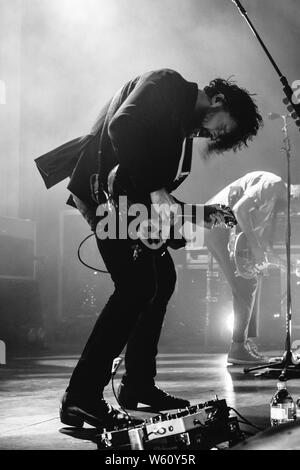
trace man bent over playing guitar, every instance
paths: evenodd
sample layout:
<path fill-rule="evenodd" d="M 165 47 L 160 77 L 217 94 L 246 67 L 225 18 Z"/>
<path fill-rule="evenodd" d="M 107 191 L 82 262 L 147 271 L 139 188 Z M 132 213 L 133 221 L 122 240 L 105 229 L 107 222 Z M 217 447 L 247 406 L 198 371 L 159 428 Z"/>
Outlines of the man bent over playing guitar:
<path fill-rule="evenodd" d="M 169 218 L 168 209 L 175 202 L 171 194 L 187 177 L 191 169 L 191 143 L 193 137 L 198 136 L 207 139 L 207 159 L 211 152 L 221 153 L 227 150 L 238 150 L 244 147 L 257 133 L 263 122 L 257 107 L 249 93 L 232 82 L 218 78 L 212 81 L 203 89 L 199 89 L 196 83 L 185 80 L 178 72 L 166 69 L 146 73 L 129 81 L 104 105 L 94 126 L 88 134 L 63 145 L 35 160 L 48 189 L 69 176 L 70 203 L 76 206 L 91 225 L 98 206 L 106 201 L 105 194 L 108 190 L 108 176 L 118 164 L 134 189 L 134 196 L 136 201 L 150 198 L 151 203 L 166 207 L 165 218 Z M 60 408 L 60 417 L 63 424 L 80 427 L 84 422 L 99 428 L 111 429 L 127 424 L 128 416 L 105 401 L 103 392 L 110 380 L 113 361 L 126 345 L 125 366 L 126 372 L 122 379 L 118 394 L 118 399 L 123 408 L 136 409 L 140 402 L 157 411 L 189 406 L 189 400 L 169 394 L 155 385 L 158 343 L 166 309 L 175 287 L 176 273 L 173 261 L 167 249 L 163 257 L 150 250 L 143 250 L 136 259 L 133 252 L 132 240 L 114 239 L 101 240 L 97 237 L 98 248 L 113 281 L 115 289 L 99 317 L 71 377 Z M 181 161 L 183 145 L 186 150 Z"/>
<path fill-rule="evenodd" d="M 230 184 L 209 200 L 206 204 L 226 204 L 231 208 L 238 222 L 237 227 L 231 230 L 223 227 L 216 227 L 209 231 L 205 230 L 205 243 L 217 261 L 223 271 L 232 291 L 233 299 L 234 325 L 233 336 L 227 362 L 233 364 L 256 364 L 265 363 L 267 359 L 258 352 L 257 346 L 252 339 L 258 337 L 258 319 L 261 283 L 262 276 L 258 274 L 269 264 L 270 253 L 272 255 L 272 239 L 274 235 L 278 213 L 285 210 L 287 205 L 287 185 L 280 177 L 272 173 L 264 171 L 255 171 L 246 174 Z M 300 202 L 300 185 L 291 185 L 291 200 Z"/>

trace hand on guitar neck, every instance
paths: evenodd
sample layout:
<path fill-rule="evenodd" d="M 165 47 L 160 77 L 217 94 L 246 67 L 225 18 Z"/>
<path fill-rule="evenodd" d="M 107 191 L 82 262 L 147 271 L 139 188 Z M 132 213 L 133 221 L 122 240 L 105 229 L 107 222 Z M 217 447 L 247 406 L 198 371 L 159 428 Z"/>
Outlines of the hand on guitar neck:
<path fill-rule="evenodd" d="M 151 193 L 151 201 L 155 210 L 161 219 L 163 224 L 175 225 L 178 221 L 179 217 L 183 217 L 188 218 L 186 208 L 192 209 L 198 207 L 195 205 L 183 203 L 173 196 L 168 193 L 165 189 L 162 189 Z M 236 223 L 235 217 L 229 207 L 218 204 L 212 205 L 198 205 L 203 211 L 203 220 L 197 220 L 197 213 L 191 214 L 190 221 L 195 224 L 201 222 L 206 229 L 211 229 L 217 225 L 222 225 L 228 227 L 233 227 Z"/>

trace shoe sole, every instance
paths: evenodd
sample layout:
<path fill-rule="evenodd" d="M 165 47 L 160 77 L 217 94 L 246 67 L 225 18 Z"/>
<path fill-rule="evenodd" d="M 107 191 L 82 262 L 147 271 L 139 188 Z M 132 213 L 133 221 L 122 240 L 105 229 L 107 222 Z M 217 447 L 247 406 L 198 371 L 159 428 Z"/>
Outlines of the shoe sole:
<path fill-rule="evenodd" d="M 75 427 L 82 428 L 84 425 L 84 420 L 81 418 L 72 413 L 63 413 L 61 410 L 60 412 L 60 421 L 64 424 L 71 427 Z"/>
<path fill-rule="evenodd" d="M 137 410 L 139 402 L 135 400 L 121 401 L 123 400 L 118 399 L 118 402 L 121 407 L 125 409 L 132 410 Z"/>
<path fill-rule="evenodd" d="M 119 400 L 119 404 L 123 409 L 135 411 L 138 409 L 138 404 L 143 405 L 149 407 L 151 410 L 156 412 L 177 409 L 183 409 L 192 405 L 189 403 L 183 406 L 175 406 L 163 407 L 165 406 L 160 407 L 151 405 L 151 404 L 132 400 L 124 402 Z"/>
<path fill-rule="evenodd" d="M 174 409 L 172 408 L 164 408 L 155 407 L 151 405 L 142 402 L 138 402 L 136 405 L 125 403 L 122 404 L 120 401 L 120 406 L 124 409 L 130 411 L 136 411 L 140 408 L 137 407 L 140 405 L 143 407 L 148 407 L 150 412 L 155 412 L 157 413 L 161 411 L 164 411 Z"/>
<path fill-rule="evenodd" d="M 228 358 L 226 362 L 232 365 L 258 365 L 256 366 L 262 365 L 267 363 L 264 361 L 245 361 L 236 359 L 232 360 Z"/>
<path fill-rule="evenodd" d="M 76 408 L 71 411 L 64 412 L 60 410 L 60 419 L 62 423 L 68 426 L 77 427 L 83 427 L 84 423 L 86 423 L 100 431 L 104 429 L 112 429 L 116 427 L 123 428 L 125 424 L 129 426 L 129 421 L 119 422 L 114 422 L 114 419 L 109 417 L 106 421 L 104 420 L 102 421 L 98 418 L 94 416 L 89 414 L 80 408 Z M 133 420 L 132 422 L 136 421 L 135 425 L 143 423 L 143 420 Z"/>
<path fill-rule="evenodd" d="M 105 423 L 101 423 L 97 418 L 92 415 L 89 414 L 80 409 L 76 409 L 71 412 L 65 413 L 61 411 L 60 412 L 60 419 L 62 423 L 68 426 L 77 427 L 83 428 L 84 424 L 85 423 L 90 424 L 89 425 L 98 429 L 102 429 L 106 427 Z"/>

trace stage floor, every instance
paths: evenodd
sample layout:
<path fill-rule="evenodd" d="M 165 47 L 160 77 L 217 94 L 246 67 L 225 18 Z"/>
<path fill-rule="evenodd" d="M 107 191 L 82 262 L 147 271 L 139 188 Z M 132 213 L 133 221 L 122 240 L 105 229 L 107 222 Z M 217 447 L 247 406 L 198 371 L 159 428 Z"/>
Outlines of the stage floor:
<path fill-rule="evenodd" d="M 36 357 L 19 357 L 9 360 L 6 366 L 0 366 L 0 449 L 27 450 L 95 450 L 97 445 L 89 440 L 92 430 L 88 427 L 76 435 L 60 423 L 58 416 L 59 401 L 64 391 L 73 368 L 77 360 L 76 356 L 37 355 Z M 170 393 L 190 400 L 193 405 L 210 400 L 216 395 L 221 399 L 226 399 L 228 404 L 257 426 L 263 429 L 269 428 L 269 402 L 276 389 L 276 379 L 258 377 L 244 374 L 242 367 L 226 367 L 226 354 L 164 353 L 159 355 L 157 384 Z M 300 396 L 300 379 L 289 380 L 288 387 L 294 398 Z M 110 385 L 105 396 L 112 404 L 116 404 Z M 243 425 L 243 429 L 255 434 L 257 430 Z M 118 385 L 122 372 L 122 367 L 116 377 L 115 384 Z M 146 417 L 150 416 L 143 409 L 136 414 Z"/>

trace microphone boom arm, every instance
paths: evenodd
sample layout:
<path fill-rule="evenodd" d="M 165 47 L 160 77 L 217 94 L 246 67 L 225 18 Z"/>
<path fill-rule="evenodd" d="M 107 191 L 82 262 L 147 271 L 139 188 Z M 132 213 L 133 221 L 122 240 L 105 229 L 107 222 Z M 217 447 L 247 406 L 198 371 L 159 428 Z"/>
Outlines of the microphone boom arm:
<path fill-rule="evenodd" d="M 300 103 L 295 103 L 293 100 L 294 93 L 286 77 L 282 73 L 260 36 L 256 30 L 253 24 L 249 18 L 247 12 L 240 2 L 239 0 L 231 0 L 237 7 L 247 23 L 255 37 L 256 37 L 270 61 L 280 79 L 281 83 L 283 87 L 283 91 L 286 97 L 283 104 L 288 105 L 288 110 L 292 111 L 292 116 L 295 121 L 296 126 L 300 129 Z"/>

